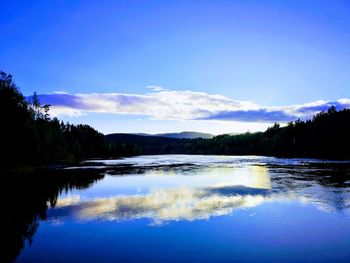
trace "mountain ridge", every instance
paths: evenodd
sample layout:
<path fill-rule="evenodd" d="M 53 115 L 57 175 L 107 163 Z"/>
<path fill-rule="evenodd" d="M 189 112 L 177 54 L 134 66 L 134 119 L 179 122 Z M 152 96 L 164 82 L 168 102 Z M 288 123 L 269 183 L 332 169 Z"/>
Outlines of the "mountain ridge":
<path fill-rule="evenodd" d="M 214 137 L 215 135 L 207 133 L 196 132 L 192 131 L 182 131 L 184 132 L 166 133 L 155 134 L 141 133 L 132 133 L 130 134 L 141 136 L 151 136 L 162 137 L 180 139 L 190 139 L 203 138 L 210 139 Z"/>

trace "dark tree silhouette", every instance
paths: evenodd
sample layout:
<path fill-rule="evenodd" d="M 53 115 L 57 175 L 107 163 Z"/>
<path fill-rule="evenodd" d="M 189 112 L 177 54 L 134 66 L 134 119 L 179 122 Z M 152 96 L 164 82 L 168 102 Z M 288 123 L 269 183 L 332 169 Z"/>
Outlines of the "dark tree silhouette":
<path fill-rule="evenodd" d="M 0 73 L 0 119 L 1 123 L 0 136 L 0 163 L 3 167 L 21 164 L 38 164 L 52 162 L 71 162 L 76 161 L 82 158 L 107 156 L 112 154 L 109 150 L 111 148 L 105 141 L 104 135 L 87 125 L 72 125 L 61 122 L 56 118 L 51 119 L 49 115 L 49 109 L 50 105 L 41 105 L 38 95 L 34 92 L 34 95 L 27 99 L 23 96 L 13 81 L 12 76 L 2 71 Z"/>
<path fill-rule="evenodd" d="M 128 149 L 131 149 L 131 145 L 137 146 L 138 151 L 144 154 L 180 153 L 195 154 L 247 155 L 261 155 L 285 157 L 309 157 L 339 159 L 350 159 L 350 110 L 348 109 L 337 111 L 335 107 L 331 107 L 327 112 L 321 112 L 315 115 L 312 120 L 289 122 L 286 127 L 282 127 L 277 123 L 263 132 L 251 133 L 247 133 L 236 135 L 223 135 L 217 136 L 211 139 L 166 139 L 158 137 L 121 134 L 113 134 L 105 136 L 112 146 L 129 145 Z"/>

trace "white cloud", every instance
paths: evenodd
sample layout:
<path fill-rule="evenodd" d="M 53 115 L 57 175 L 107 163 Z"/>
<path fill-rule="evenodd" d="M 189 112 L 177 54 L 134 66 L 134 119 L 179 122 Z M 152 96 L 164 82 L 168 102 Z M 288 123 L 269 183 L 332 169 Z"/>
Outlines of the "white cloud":
<path fill-rule="evenodd" d="M 39 96 L 43 103 L 52 105 L 51 109 L 51 114 L 55 116 L 61 115 L 76 116 L 91 112 L 104 113 L 142 115 L 147 116 L 152 119 L 163 120 L 211 120 L 230 121 L 270 123 L 275 121 L 282 122 L 290 121 L 299 118 L 304 119 L 312 117 L 315 113 L 326 110 L 331 106 L 335 106 L 339 109 L 350 108 L 350 99 L 342 99 L 335 101 L 327 101 L 321 100 L 309 103 L 299 105 L 279 106 L 262 106 L 249 101 L 245 101 L 233 100 L 221 95 L 215 95 L 202 92 L 196 92 L 188 90 L 184 91 L 170 91 L 157 86 L 149 86 L 154 92 L 146 94 L 101 93 L 75 94 L 61 93 L 43 94 Z"/>
<path fill-rule="evenodd" d="M 150 89 L 156 92 L 165 91 L 167 91 L 167 89 L 163 87 L 154 85 L 151 85 L 146 87 L 146 88 Z"/>

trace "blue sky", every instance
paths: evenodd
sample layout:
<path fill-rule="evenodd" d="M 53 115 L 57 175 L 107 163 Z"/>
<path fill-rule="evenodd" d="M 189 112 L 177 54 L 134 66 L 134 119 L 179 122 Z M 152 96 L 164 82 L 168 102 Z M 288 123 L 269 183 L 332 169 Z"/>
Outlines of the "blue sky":
<path fill-rule="evenodd" d="M 42 95 L 43 102 L 53 104 L 52 113 L 62 119 L 75 123 L 88 123 L 105 133 L 114 132 L 148 132 L 152 133 L 189 130 L 218 133 L 262 130 L 275 121 L 285 122 L 296 117 L 306 118 L 332 104 L 342 108 L 349 106 L 350 64 L 350 1 L 166 1 L 10 1 L 2 6 L 2 14 L 0 18 L 0 68 L 14 75 L 17 84 L 26 96 L 35 92 Z"/>

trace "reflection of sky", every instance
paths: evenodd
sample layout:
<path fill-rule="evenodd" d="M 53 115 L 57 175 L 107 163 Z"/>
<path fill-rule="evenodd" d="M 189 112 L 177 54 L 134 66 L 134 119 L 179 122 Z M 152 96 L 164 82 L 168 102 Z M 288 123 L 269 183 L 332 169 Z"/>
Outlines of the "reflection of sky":
<path fill-rule="evenodd" d="M 130 165 L 140 167 L 151 167 L 169 165 L 181 165 L 188 164 L 208 167 L 210 165 L 211 167 L 216 166 L 225 166 L 234 167 L 241 166 L 246 167 L 247 165 L 260 164 L 294 165 L 299 164 L 301 165 L 307 163 L 349 163 L 349 161 L 322 160 L 307 158 L 280 158 L 263 156 L 247 155 L 243 156 L 213 155 L 194 155 L 172 154 L 165 155 L 145 155 L 118 159 L 96 160 L 89 160 L 84 162 L 85 164 L 89 164 L 89 167 L 94 168 L 96 163 L 102 163 L 106 165 Z"/>
<path fill-rule="evenodd" d="M 74 218 L 78 220 L 115 220 L 148 219 L 154 224 L 159 224 L 163 222 L 183 220 L 191 221 L 201 219 L 207 219 L 221 215 L 229 215 L 238 209 L 253 208 L 263 203 L 280 202 L 297 202 L 301 204 L 311 203 L 324 211 L 332 211 L 337 210 L 337 199 L 342 198 L 341 208 L 348 208 L 350 198 L 346 194 L 342 196 L 326 189 L 315 182 L 299 182 L 294 178 L 291 182 L 288 175 L 283 173 L 276 177 L 276 173 L 263 165 L 254 165 L 263 161 L 257 157 L 248 157 L 243 160 L 247 161 L 244 166 L 241 159 L 238 165 L 228 165 L 228 161 L 233 157 L 217 157 L 208 167 L 200 157 L 194 157 L 193 163 L 198 163 L 194 166 L 157 166 L 161 164 L 172 164 L 169 155 L 165 158 L 148 156 L 142 161 L 142 157 L 130 158 L 123 161 L 127 163 L 134 163 L 137 159 L 141 163 L 147 163 L 149 167 L 141 173 L 124 173 L 120 175 L 108 175 L 92 187 L 85 190 L 76 190 L 60 197 L 55 208 L 50 210 L 49 217 L 64 220 L 64 218 Z M 190 161 L 183 156 L 173 156 L 176 164 Z M 204 157 L 205 161 L 211 157 Z"/>
<path fill-rule="evenodd" d="M 145 170 L 143 174 L 123 174 L 120 176 L 107 176 L 93 187 L 78 193 L 84 198 L 107 197 L 118 195 L 125 195 L 144 194 L 161 189 L 168 189 L 181 187 L 196 188 L 204 188 L 212 186 L 222 186 L 226 185 L 230 186 L 239 185 L 255 188 L 270 188 L 270 181 L 267 168 L 260 166 L 251 166 L 247 167 L 241 167 L 235 168 L 231 167 L 192 167 L 188 169 L 185 167 L 169 169 L 165 169 L 161 168 Z"/>
<path fill-rule="evenodd" d="M 63 207 L 68 206 L 68 213 L 72 212 L 74 217 L 84 220 L 92 219 L 121 220 L 126 220 L 144 218 L 149 218 L 155 223 L 159 223 L 164 221 L 181 220 L 187 220 L 191 221 L 199 219 L 207 219 L 213 216 L 226 215 L 230 213 L 235 209 L 253 207 L 263 202 L 264 198 L 260 195 L 234 195 L 226 196 L 201 190 L 186 188 L 177 188 L 152 192 L 146 195 L 123 196 L 108 198 L 100 198 L 85 202 L 73 203 L 80 200 L 75 198 L 63 200 L 63 203 L 59 202 L 58 207 Z M 74 201 L 69 204 L 69 201 Z"/>
<path fill-rule="evenodd" d="M 18 258 L 18 262 L 50 262 L 53 258 L 58 262 L 260 262 L 350 262 L 350 202 L 349 179 L 350 171 L 347 165 L 341 164 L 342 169 L 335 171 L 337 166 L 310 164 L 316 160 L 248 157 L 236 157 L 166 156 L 136 157 L 141 165 L 121 166 L 108 165 L 106 175 L 87 189 L 76 189 L 60 195 L 56 206 L 47 210 L 46 222 L 41 222 L 32 245 L 26 247 Z M 159 162 L 146 167 L 141 166 L 145 162 Z M 181 165 L 171 165 L 183 160 Z M 127 158 L 123 162 L 135 160 Z"/>
<path fill-rule="evenodd" d="M 178 220 L 187 220 L 206 219 L 216 215 L 223 215 L 230 214 L 234 209 L 255 206 L 264 200 L 263 196 L 271 188 L 268 168 L 261 166 L 248 166 L 239 168 L 219 167 L 208 168 L 208 167 L 195 168 L 182 174 L 179 168 L 170 170 L 158 169 L 152 169 L 140 175 L 107 176 L 93 187 L 87 190 L 74 192 L 67 195 L 62 195 L 56 206 L 56 211 L 50 212 L 62 216 L 72 216 L 82 220 L 91 219 L 123 220 L 127 219 L 148 218 L 155 222 Z"/>

